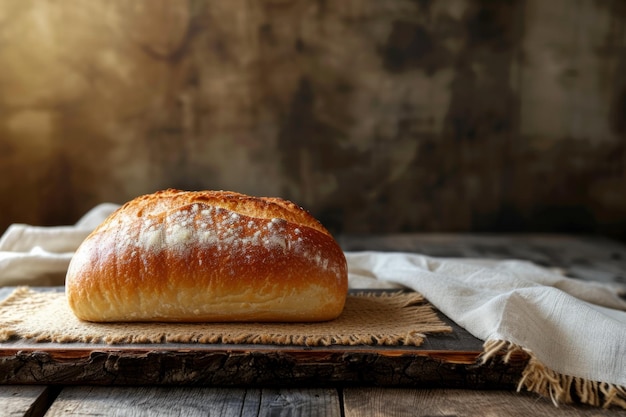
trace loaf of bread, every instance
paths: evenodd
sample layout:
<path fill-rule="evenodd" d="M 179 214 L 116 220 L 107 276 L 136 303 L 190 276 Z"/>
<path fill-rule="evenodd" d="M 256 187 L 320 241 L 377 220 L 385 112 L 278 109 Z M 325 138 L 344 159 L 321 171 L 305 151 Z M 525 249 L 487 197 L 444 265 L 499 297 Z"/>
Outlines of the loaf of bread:
<path fill-rule="evenodd" d="M 110 216 L 83 241 L 70 262 L 66 278 L 66 294 L 70 307 L 79 319 L 98 322 L 154 321 L 198 322 L 205 321 L 304 322 L 333 320 L 342 312 L 348 289 L 346 260 L 342 250 L 328 231 L 311 215 L 293 203 L 277 198 L 262 198 L 222 191 L 182 191 L 170 189 L 139 197 L 126 203 Z"/>

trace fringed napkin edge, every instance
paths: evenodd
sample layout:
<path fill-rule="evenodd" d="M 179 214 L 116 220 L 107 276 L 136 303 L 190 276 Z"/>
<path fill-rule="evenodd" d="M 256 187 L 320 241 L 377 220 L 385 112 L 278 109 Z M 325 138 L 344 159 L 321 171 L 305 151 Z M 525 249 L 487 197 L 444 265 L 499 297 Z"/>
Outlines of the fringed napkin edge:
<path fill-rule="evenodd" d="M 508 341 L 491 339 L 484 343 L 484 351 L 479 360 L 483 365 L 501 354 L 504 363 L 508 363 L 513 355 L 525 353 L 529 358 L 517 387 L 517 393 L 524 389 L 550 399 L 557 408 L 561 404 L 570 404 L 579 403 L 607 409 L 614 406 L 626 409 L 626 387 L 605 382 L 593 381 L 583 378 L 560 374 L 546 366 L 534 355 L 532 351 L 521 346 Z"/>

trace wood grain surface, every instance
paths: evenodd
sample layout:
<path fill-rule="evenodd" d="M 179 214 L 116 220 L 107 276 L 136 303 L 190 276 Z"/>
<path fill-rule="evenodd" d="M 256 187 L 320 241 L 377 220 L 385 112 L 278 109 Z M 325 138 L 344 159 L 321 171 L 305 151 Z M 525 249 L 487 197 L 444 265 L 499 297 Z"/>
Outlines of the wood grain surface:
<path fill-rule="evenodd" d="M 0 385 L 0 416 L 21 417 L 34 417 L 43 416 L 58 394 L 59 389 L 43 385 L 38 386 Z"/>
<path fill-rule="evenodd" d="M 404 389 L 349 389 L 343 390 L 345 417 L 432 417 L 436 416 L 447 417 L 469 417 L 500 416 L 521 417 L 534 416 L 577 417 L 626 416 L 626 410 L 604 410 L 596 408 L 577 406 L 561 405 L 557 408 L 547 399 L 526 393 L 513 394 L 507 391 L 490 391 L 435 389 L 410 390 Z"/>
<path fill-rule="evenodd" d="M 557 408 L 547 399 L 530 394 L 498 390 L 418 389 L 365 388 L 327 389 L 288 388 L 280 389 L 224 388 L 176 387 L 100 387 L 88 386 L 64 388 L 48 410 L 41 405 L 49 387 L 38 387 L 0 386 L 1 415 L 15 417 L 45 417 L 106 416 L 178 416 L 182 417 L 207 416 L 254 416 L 369 417 L 435 417 L 531 416 L 582 417 L 626 416 L 626 410 L 613 409 L 609 410 L 581 406 L 561 405 Z"/>
<path fill-rule="evenodd" d="M 131 417 L 148 416 L 169 416 L 192 417 L 221 416 L 227 417 L 258 416 L 279 417 L 283 416 L 340 417 L 341 413 L 339 397 L 336 390 L 328 389 L 283 389 L 279 390 L 263 389 L 184 388 L 135 387 L 131 388 L 89 387 L 70 387 L 63 390 L 45 416 L 48 417 L 91 416 L 89 415 L 110 416 L 114 415 Z"/>

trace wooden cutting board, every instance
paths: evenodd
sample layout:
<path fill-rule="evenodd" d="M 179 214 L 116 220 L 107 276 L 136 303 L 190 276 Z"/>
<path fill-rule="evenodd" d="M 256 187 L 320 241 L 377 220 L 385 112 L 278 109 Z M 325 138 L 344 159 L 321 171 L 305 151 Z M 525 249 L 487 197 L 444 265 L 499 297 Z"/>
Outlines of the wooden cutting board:
<path fill-rule="evenodd" d="M 452 327 L 452 333 L 429 335 L 421 347 L 357 346 L 340 346 L 316 347 L 230 344 L 146 344 L 118 345 L 71 343 L 38 343 L 22 340 L 0 343 L 0 384 L 60 384 L 159 385 L 245 386 L 273 387 L 355 385 L 466 388 L 492 388 L 509 389 L 515 386 L 528 359 L 525 355 L 514 355 L 506 365 L 499 356 L 489 363 L 481 365 L 478 360 L 482 350 L 482 342 L 439 313 L 442 319 Z M 11 291 L 3 287 L 0 291 L 0 299 L 4 299 Z M 59 290 L 57 287 L 42 290 Z"/>

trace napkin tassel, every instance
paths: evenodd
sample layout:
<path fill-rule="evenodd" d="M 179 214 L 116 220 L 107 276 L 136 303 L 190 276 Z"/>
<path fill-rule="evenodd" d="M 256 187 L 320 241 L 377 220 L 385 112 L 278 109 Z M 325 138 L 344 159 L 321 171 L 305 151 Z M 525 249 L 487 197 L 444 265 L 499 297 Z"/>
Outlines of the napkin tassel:
<path fill-rule="evenodd" d="M 524 354 L 528 356 L 529 360 L 523 372 L 517 387 L 518 393 L 524 388 L 530 391 L 551 399 L 554 405 L 558 407 L 560 403 L 572 403 L 577 402 L 594 406 L 601 406 L 606 409 L 614 405 L 626 409 L 626 387 L 608 383 L 587 380 L 587 379 L 559 374 L 539 361 L 531 351 L 511 342 L 500 340 L 488 340 L 484 345 L 484 351 L 479 362 L 483 364 L 502 354 L 502 361 L 507 364 L 514 355 Z"/>

